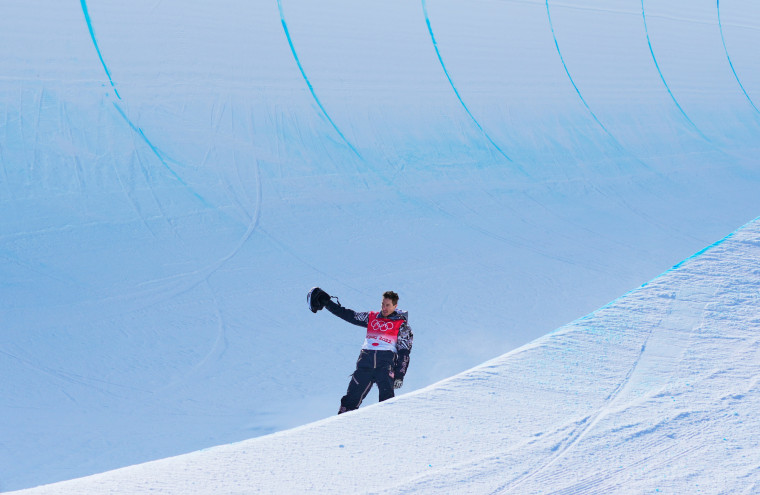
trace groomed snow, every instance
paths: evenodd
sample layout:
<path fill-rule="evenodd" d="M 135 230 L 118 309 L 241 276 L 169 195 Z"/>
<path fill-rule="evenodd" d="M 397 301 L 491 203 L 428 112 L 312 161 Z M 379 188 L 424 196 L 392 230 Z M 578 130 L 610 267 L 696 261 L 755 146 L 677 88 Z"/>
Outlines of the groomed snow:
<path fill-rule="evenodd" d="M 760 218 L 634 291 L 542 338 L 466 372 L 416 392 L 351 413 L 263 437 L 23 492 L 28 495 L 170 493 L 518 493 L 757 493 L 760 489 L 760 335 Z"/>
<path fill-rule="evenodd" d="M 713 244 L 760 214 L 760 63 L 760 7 L 749 1 L 679 0 L 385 0 L 381 2 L 282 0 L 79 2 L 4 0 L 0 9 L 0 393 L 0 491 L 16 490 L 131 467 L 40 489 L 52 493 L 163 491 L 180 493 L 225 492 L 589 492 L 753 493 L 759 491 L 758 410 L 758 221 Z M 398 399 L 377 405 L 374 390 L 359 412 L 334 418 L 362 341 L 363 332 L 323 312 L 313 316 L 305 307 L 305 293 L 317 284 L 356 310 L 377 309 L 383 290 L 397 290 L 416 334 L 410 369 Z"/>

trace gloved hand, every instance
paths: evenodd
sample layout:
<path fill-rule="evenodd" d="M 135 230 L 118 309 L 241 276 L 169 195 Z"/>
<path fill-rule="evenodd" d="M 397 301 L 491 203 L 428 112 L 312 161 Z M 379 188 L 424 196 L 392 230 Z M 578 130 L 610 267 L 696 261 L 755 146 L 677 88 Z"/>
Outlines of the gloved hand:
<path fill-rule="evenodd" d="M 324 307 L 331 299 L 328 293 L 327 293 L 318 287 L 313 287 L 307 295 L 307 303 L 310 310 L 314 313 L 324 308 Z"/>
<path fill-rule="evenodd" d="M 403 378 L 396 378 L 394 381 L 394 389 L 400 389 L 403 385 Z"/>
<path fill-rule="evenodd" d="M 331 296 L 323 290 L 319 293 L 318 298 L 318 302 L 324 307 L 331 300 Z"/>

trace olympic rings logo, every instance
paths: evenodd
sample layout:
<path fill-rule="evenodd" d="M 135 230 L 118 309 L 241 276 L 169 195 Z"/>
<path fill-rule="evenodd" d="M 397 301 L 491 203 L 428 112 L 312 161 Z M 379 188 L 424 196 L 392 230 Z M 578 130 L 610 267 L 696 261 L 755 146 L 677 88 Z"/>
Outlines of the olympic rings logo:
<path fill-rule="evenodd" d="M 387 332 L 393 329 L 394 325 L 393 322 L 382 322 L 378 320 L 374 320 L 371 325 L 372 330 L 379 332 Z"/>

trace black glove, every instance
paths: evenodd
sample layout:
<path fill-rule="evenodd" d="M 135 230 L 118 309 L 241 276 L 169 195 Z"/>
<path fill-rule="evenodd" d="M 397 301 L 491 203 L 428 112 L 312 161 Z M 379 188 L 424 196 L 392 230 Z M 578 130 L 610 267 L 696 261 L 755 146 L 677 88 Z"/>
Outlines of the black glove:
<path fill-rule="evenodd" d="M 318 296 L 318 301 L 323 307 L 331 300 L 331 296 L 327 293 L 325 291 L 321 290 Z"/>
<path fill-rule="evenodd" d="M 396 378 L 393 385 L 394 387 L 394 389 L 400 389 L 403 385 L 403 378 Z"/>
<path fill-rule="evenodd" d="M 314 313 L 324 308 L 324 307 L 330 300 L 330 295 L 318 287 L 313 287 L 307 295 L 307 303 L 310 310 Z"/>

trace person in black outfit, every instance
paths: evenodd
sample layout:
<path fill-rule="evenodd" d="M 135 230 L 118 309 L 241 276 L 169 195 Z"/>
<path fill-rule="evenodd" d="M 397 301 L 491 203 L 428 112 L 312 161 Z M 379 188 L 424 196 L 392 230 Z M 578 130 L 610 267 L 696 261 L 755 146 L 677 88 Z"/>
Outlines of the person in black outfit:
<path fill-rule="evenodd" d="M 413 341 L 413 334 L 408 322 L 408 313 L 397 309 L 399 295 L 391 290 L 384 293 L 380 312 L 356 312 L 342 306 L 321 289 L 315 286 L 307 296 L 307 301 L 312 312 L 316 312 L 326 307 L 331 313 L 348 322 L 366 328 L 367 334 L 348 387 L 347 393 L 342 398 L 338 414 L 357 409 L 370 390 L 373 384 L 377 384 L 380 402 L 394 397 L 395 391 L 403 385 L 403 380 L 408 368 Z"/>

